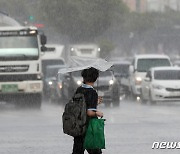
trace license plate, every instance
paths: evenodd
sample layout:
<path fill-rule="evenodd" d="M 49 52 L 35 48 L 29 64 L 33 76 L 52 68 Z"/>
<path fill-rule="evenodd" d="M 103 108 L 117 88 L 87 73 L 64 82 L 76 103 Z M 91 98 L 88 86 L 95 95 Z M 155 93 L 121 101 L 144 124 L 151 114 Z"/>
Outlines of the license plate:
<path fill-rule="evenodd" d="M 15 84 L 5 84 L 1 86 L 2 92 L 17 92 L 18 90 L 18 86 Z"/>

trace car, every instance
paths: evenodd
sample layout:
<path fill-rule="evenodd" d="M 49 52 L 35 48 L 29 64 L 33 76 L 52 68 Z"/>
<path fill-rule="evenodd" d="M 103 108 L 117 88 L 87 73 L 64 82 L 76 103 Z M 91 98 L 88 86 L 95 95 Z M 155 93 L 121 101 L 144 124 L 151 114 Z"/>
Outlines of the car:
<path fill-rule="evenodd" d="M 52 78 L 50 88 L 50 102 L 53 103 L 57 103 L 59 104 L 61 102 L 62 98 L 62 91 L 63 85 L 62 87 L 62 82 L 64 78 L 64 75 L 59 73 L 60 74 L 57 74 L 56 78 Z"/>
<path fill-rule="evenodd" d="M 142 102 L 145 103 L 148 101 L 153 104 L 159 101 L 180 101 L 180 68 L 178 67 L 153 67 L 155 68 L 151 68 L 147 73 L 146 76 L 142 82 L 142 86 L 141 93 L 142 93 L 141 98 Z"/>
<path fill-rule="evenodd" d="M 50 88 L 52 88 L 52 84 L 55 84 L 53 83 L 56 79 L 56 75 L 58 74 L 58 70 L 61 68 L 65 68 L 67 66 L 63 65 L 50 65 L 46 67 L 46 76 L 44 78 L 44 92 L 47 98 L 48 97 L 49 99 L 50 93 Z"/>
<path fill-rule="evenodd" d="M 56 67 L 56 70 L 58 70 L 58 66 L 64 66 L 65 64 L 65 62 L 63 58 L 56 57 L 56 59 L 48 59 L 49 56 L 49 58 L 53 55 L 54 57 L 53 53 L 49 54 L 51 53 L 45 53 L 47 54 L 43 55 L 42 64 L 43 80 L 43 93 L 45 98 L 48 98 L 45 96 L 49 96 L 49 92 L 48 85 L 49 87 L 48 83 L 50 79 L 52 76 L 51 74 L 54 72 L 50 69 L 53 69 L 53 67 Z M 54 78 L 54 75 L 53 76 Z"/>
<path fill-rule="evenodd" d="M 115 61 L 111 61 L 113 62 L 113 66 L 111 67 L 111 71 L 112 70 L 114 75 L 117 79 L 119 83 L 120 87 L 120 95 L 128 95 L 130 90 L 129 89 L 129 78 L 128 80 L 129 74 L 129 67 L 131 63 L 129 62 L 131 61 L 123 60 L 117 60 Z"/>
<path fill-rule="evenodd" d="M 81 71 L 76 71 L 72 72 L 64 74 L 64 77 L 62 83 L 62 98 L 66 100 L 69 99 L 71 99 L 75 92 L 78 87 L 82 84 L 83 80 L 83 79 L 81 75 Z"/>
<path fill-rule="evenodd" d="M 120 103 L 119 98 L 120 97 L 119 92 L 119 83 L 113 74 L 113 72 L 109 70 L 108 71 L 102 72 L 100 72 L 99 77 L 95 83 L 94 82 L 94 87 L 97 91 L 99 96 L 101 96 L 103 97 L 103 101 L 106 106 L 110 106 L 111 102 L 114 106 L 119 106 Z M 64 75 L 64 79 L 62 83 L 63 88 L 62 89 L 62 95 L 64 99 L 68 99 L 72 98 L 73 95 L 78 87 L 82 85 L 83 81 L 83 79 L 81 75 L 81 71 L 78 71 L 74 72 L 68 73 Z"/>
<path fill-rule="evenodd" d="M 141 94 L 141 85 L 142 81 L 144 78 L 148 70 L 153 67 L 167 67 L 172 66 L 172 64 L 168 55 L 160 54 L 139 54 L 141 55 L 136 55 L 134 56 L 132 64 L 129 67 L 129 85 L 131 92 L 131 98 L 134 100 L 139 99 L 139 98 Z"/>
<path fill-rule="evenodd" d="M 120 104 L 120 99 L 119 101 L 120 97 L 119 88 L 119 83 L 118 81 L 113 74 L 113 71 L 109 70 L 108 70 L 104 72 L 100 72 L 99 77 L 96 82 L 95 81 L 94 87 L 97 91 L 99 96 L 102 96 L 103 98 L 103 102 L 105 105 L 106 106 L 110 106 L 111 102 L 113 105 L 114 106 L 119 106 Z"/>

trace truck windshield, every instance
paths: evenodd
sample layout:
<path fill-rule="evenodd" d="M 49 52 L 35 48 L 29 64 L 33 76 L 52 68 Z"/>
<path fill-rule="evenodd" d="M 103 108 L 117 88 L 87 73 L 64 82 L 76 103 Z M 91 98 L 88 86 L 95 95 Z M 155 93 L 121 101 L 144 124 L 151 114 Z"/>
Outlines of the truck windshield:
<path fill-rule="evenodd" d="M 37 60 L 39 58 L 38 47 L 37 36 L 3 36 L 5 37 L 0 37 L 0 60 Z"/>
<path fill-rule="evenodd" d="M 178 70 L 158 70 L 160 71 L 155 71 L 154 74 L 154 79 L 159 80 L 180 80 L 180 71 Z"/>
<path fill-rule="evenodd" d="M 137 71 L 140 72 L 147 72 L 151 67 L 164 66 L 171 66 L 170 61 L 167 59 L 138 59 L 137 67 Z"/>

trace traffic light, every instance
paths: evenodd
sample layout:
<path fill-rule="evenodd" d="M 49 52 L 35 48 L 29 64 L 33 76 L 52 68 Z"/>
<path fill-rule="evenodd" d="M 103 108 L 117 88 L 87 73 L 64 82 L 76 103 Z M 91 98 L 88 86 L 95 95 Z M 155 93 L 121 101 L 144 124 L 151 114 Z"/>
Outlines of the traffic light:
<path fill-rule="evenodd" d="M 34 21 L 35 17 L 34 19 L 34 16 L 29 16 L 29 20 L 32 21 Z"/>

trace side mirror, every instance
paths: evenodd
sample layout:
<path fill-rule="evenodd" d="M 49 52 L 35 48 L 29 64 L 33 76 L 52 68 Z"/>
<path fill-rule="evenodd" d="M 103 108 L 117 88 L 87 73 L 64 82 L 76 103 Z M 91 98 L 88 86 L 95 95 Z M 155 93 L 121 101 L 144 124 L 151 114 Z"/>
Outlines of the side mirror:
<path fill-rule="evenodd" d="M 39 36 L 41 37 L 40 38 L 42 46 L 44 46 L 47 42 L 47 37 L 43 34 Z"/>
<path fill-rule="evenodd" d="M 175 67 L 180 67 L 176 64 L 172 65 Z"/>
<path fill-rule="evenodd" d="M 134 73 L 134 66 L 130 65 L 129 67 L 129 71 L 130 73 Z"/>
<path fill-rule="evenodd" d="M 44 46 L 41 46 L 41 51 L 43 52 L 47 51 L 47 50 L 46 46 L 42 45 Z"/>

